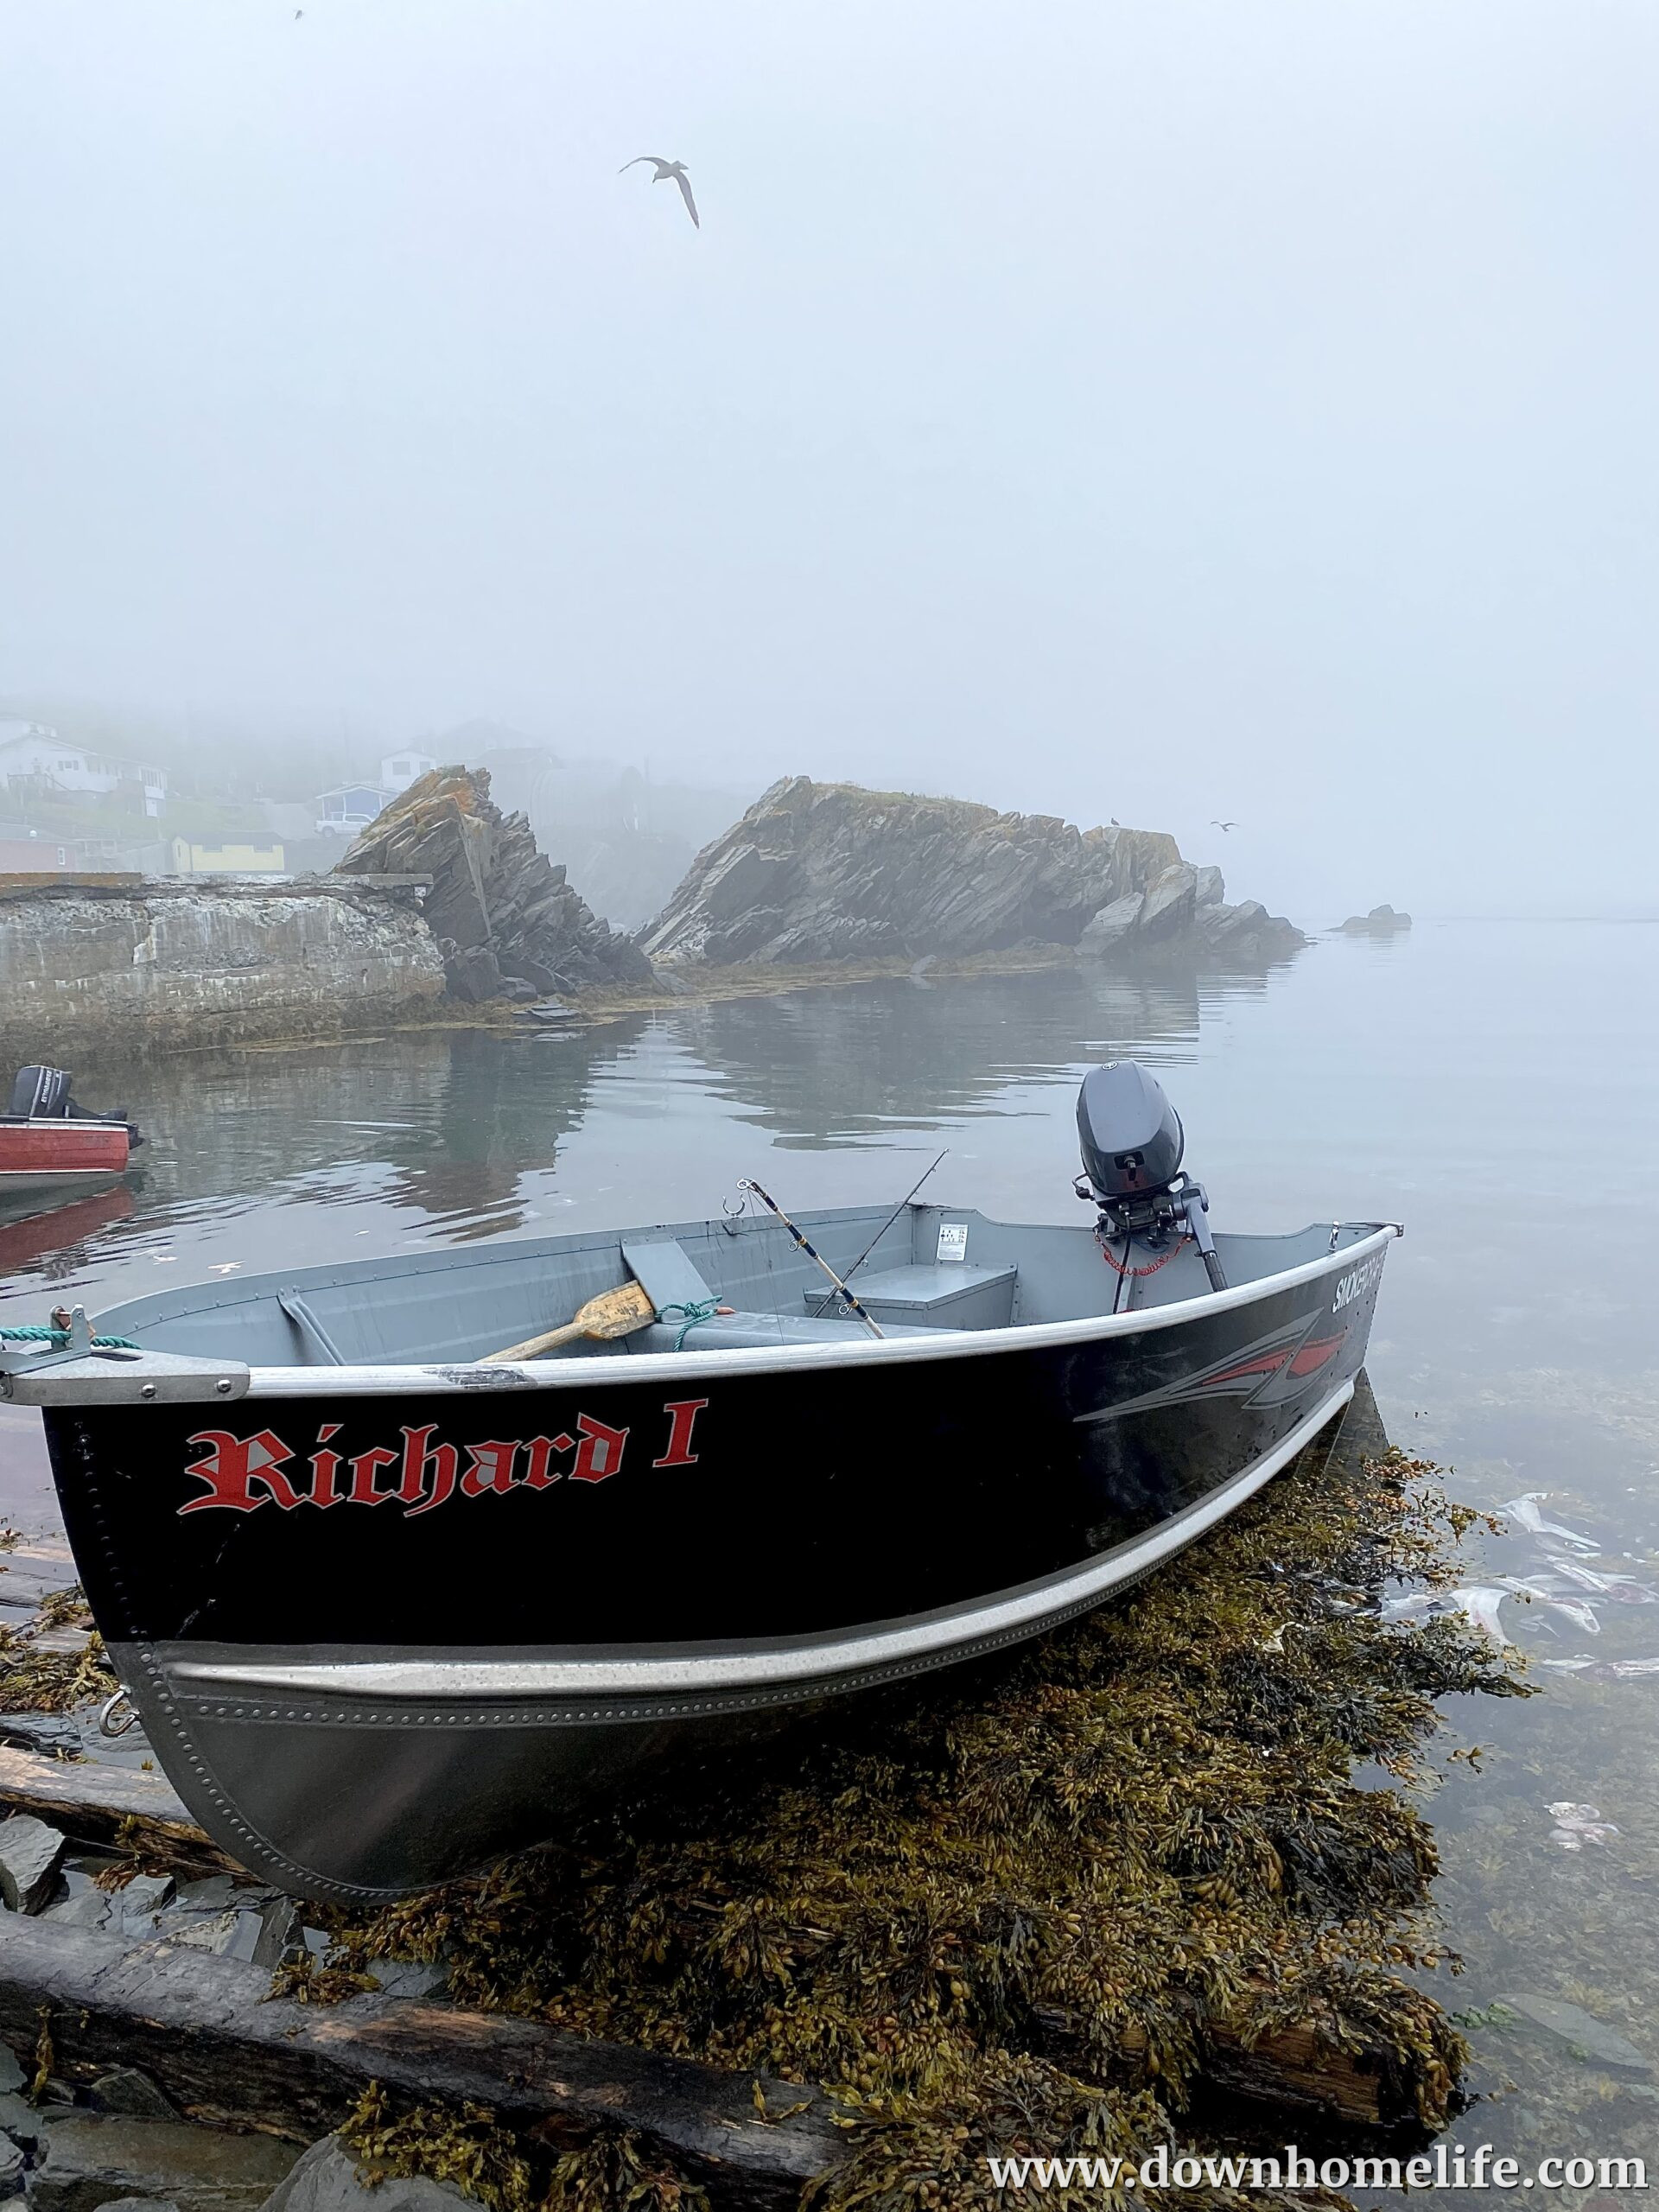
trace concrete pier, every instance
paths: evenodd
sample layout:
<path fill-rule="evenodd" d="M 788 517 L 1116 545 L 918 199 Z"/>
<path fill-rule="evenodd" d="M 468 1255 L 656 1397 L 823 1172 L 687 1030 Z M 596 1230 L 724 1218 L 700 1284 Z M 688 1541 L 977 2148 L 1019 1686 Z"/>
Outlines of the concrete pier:
<path fill-rule="evenodd" d="M 123 1054 L 346 1034 L 435 1013 L 444 996 L 444 961 L 422 912 L 425 878 L 315 878 L 274 885 L 227 878 L 168 881 L 133 876 L 0 876 L 0 1069 L 22 1063 L 70 1061 L 90 1052 Z"/>

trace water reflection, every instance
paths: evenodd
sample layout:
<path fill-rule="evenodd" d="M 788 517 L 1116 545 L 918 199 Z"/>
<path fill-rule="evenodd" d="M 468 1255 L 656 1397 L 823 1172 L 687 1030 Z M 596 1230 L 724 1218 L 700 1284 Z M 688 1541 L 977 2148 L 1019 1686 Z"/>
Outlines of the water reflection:
<path fill-rule="evenodd" d="M 1032 1115 L 1031 1091 L 1070 1080 L 1079 1064 L 1131 1051 L 1154 1061 L 1193 1056 L 1208 1006 L 1271 990 L 1269 975 L 1183 969 L 1168 963 L 1137 976 L 1070 967 L 1017 975 L 887 982 L 676 1007 L 545 1037 L 469 1030 L 407 1033 L 315 1049 L 264 1049 L 97 1067 L 97 1082 L 130 1090 L 148 1138 L 144 1171 L 92 1214 L 78 1208 L 18 1225 L 0 1254 L 1 1299 L 44 1281 L 72 1281 L 127 1260 L 232 1270 L 305 1258 L 360 1255 L 355 1239 L 465 1241 L 518 1231 L 620 1188 L 670 1215 L 713 1210 L 705 1164 L 728 1151 L 733 1175 L 756 1163 L 744 1128 L 794 1153 L 901 1149 L 908 1135 Z M 567 1170 L 567 1152 L 579 1135 L 589 1148 L 621 1154 L 618 1185 Z M 798 1187 L 817 1200 L 867 1191 L 813 1174 Z"/>
<path fill-rule="evenodd" d="M 71 1270 L 93 1234 L 112 1223 L 131 1217 L 143 1185 L 135 1178 L 109 1190 L 54 1207 L 49 1212 L 24 1215 L 0 1221 L 0 1280 L 38 1267 L 46 1279 Z"/>
<path fill-rule="evenodd" d="M 1119 1049 L 1114 1040 L 1193 1039 L 1199 1020 L 1196 978 L 1108 982 L 1068 969 L 1028 976 L 985 976 L 966 990 L 945 984 L 918 989 L 901 980 L 772 1000 L 736 1000 L 701 1007 L 683 1017 L 682 1033 L 709 1070 L 720 1094 L 760 1126 L 781 1132 L 789 1147 L 864 1141 L 872 1133 L 934 1129 L 942 1120 L 1007 1111 L 1010 1084 L 1048 1078 L 1083 1058 Z"/>
<path fill-rule="evenodd" d="M 145 1178 L 130 1211 L 149 1228 L 182 1226 L 202 1208 L 217 1211 L 318 1197 L 331 1204 L 352 1204 L 354 1195 L 416 1209 L 466 1230 L 518 1225 L 508 1217 L 525 1168 L 550 1168 L 590 1108 L 595 1071 L 615 1063 L 644 1027 L 642 1016 L 567 1036 L 527 1039 L 475 1030 L 398 1035 L 316 1051 L 252 1051 L 233 1055 L 184 1057 L 127 1072 L 149 1143 Z"/>
<path fill-rule="evenodd" d="M 1268 975 L 1164 965 L 1139 975 L 1111 974 L 1080 966 L 965 978 L 895 980 L 777 998 L 732 1000 L 689 1010 L 677 1018 L 680 1033 L 704 1065 L 719 1095 L 787 1148 L 861 1145 L 975 1117 L 1028 1111 L 1018 1095 L 1025 1085 L 1070 1083 L 1081 1065 L 1134 1053 L 1154 1064 L 1192 1058 L 1206 1003 L 1223 996 L 1260 997 L 1270 986 Z"/>

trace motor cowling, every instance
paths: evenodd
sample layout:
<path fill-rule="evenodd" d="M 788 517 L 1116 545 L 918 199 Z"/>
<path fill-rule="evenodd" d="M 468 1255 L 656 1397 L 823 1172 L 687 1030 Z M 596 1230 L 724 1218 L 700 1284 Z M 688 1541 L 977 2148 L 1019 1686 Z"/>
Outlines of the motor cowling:
<path fill-rule="evenodd" d="M 21 1069 L 16 1076 L 9 1110 L 12 1116 L 25 1118 L 67 1118 L 73 1111 L 71 1095 L 73 1077 L 67 1071 L 42 1065 L 30 1065 Z"/>
<path fill-rule="evenodd" d="M 1224 1291 L 1228 1285 L 1208 1224 L 1208 1198 L 1203 1185 L 1181 1171 L 1185 1133 L 1179 1116 L 1156 1078 L 1135 1063 L 1111 1063 L 1090 1071 L 1079 1089 L 1077 1120 L 1084 1174 L 1075 1185 L 1078 1197 L 1093 1200 L 1099 1209 L 1096 1233 L 1123 1281 L 1129 1249 L 1138 1239 L 1151 1251 L 1168 1254 L 1190 1237 L 1197 1247 L 1212 1290 Z M 1111 1245 L 1123 1239 L 1123 1258 L 1113 1258 Z"/>
<path fill-rule="evenodd" d="M 1123 1061 L 1091 1069 L 1083 1080 L 1077 1100 L 1077 1121 L 1084 1172 L 1096 1198 L 1103 1201 L 1144 1195 L 1166 1188 L 1179 1171 L 1184 1150 L 1184 1132 L 1179 1115 L 1156 1078 L 1136 1064 Z"/>

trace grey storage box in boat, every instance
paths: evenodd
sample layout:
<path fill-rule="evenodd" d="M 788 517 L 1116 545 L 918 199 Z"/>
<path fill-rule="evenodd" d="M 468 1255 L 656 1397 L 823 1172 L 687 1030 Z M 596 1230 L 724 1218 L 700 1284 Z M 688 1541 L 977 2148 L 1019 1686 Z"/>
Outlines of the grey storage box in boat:
<path fill-rule="evenodd" d="M 958 1262 L 907 1265 L 856 1278 L 852 1287 L 876 1324 L 915 1325 L 967 1331 L 1006 1326 L 1012 1321 L 1017 1266 L 995 1268 Z M 803 1294 L 806 1312 L 817 1313 L 828 1297 L 830 1313 L 840 1308 L 839 1296 L 827 1284 Z"/>

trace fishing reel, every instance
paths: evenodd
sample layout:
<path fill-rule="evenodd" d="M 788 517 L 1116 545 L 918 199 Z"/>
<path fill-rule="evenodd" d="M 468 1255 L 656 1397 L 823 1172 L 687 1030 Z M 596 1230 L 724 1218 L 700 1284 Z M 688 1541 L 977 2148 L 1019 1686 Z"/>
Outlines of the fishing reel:
<path fill-rule="evenodd" d="M 1191 1235 L 1200 1254 L 1212 1289 L 1224 1289 L 1227 1282 L 1208 1226 L 1208 1196 L 1201 1184 L 1181 1171 L 1185 1135 L 1179 1115 L 1155 1077 L 1135 1064 L 1122 1061 L 1091 1069 L 1080 1086 L 1077 1112 L 1084 1171 L 1073 1185 L 1077 1197 L 1098 1208 L 1096 1231 L 1103 1238 L 1139 1239 L 1155 1253 Z"/>

